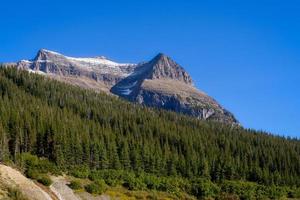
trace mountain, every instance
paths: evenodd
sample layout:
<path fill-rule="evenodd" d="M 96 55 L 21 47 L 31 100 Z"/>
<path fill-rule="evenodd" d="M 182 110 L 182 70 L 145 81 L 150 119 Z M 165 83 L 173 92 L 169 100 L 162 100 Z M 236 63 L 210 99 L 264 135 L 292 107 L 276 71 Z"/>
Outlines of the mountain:
<path fill-rule="evenodd" d="M 62 81 L 88 89 L 92 89 L 99 92 L 101 91 L 119 96 L 130 101 L 149 106 L 173 111 L 189 115 L 200 119 L 209 120 L 214 120 L 226 123 L 237 124 L 238 122 L 232 114 L 224 108 L 216 101 L 203 92 L 199 90 L 193 85 L 193 81 L 190 75 L 178 64 L 169 57 L 161 53 L 148 62 L 142 62 L 138 64 L 118 63 L 110 60 L 104 57 L 80 58 L 65 56 L 59 53 L 43 49 L 41 49 L 33 60 L 22 60 L 17 63 L 17 68 L 27 70 L 31 72 L 45 75 L 58 80 Z"/>
<path fill-rule="evenodd" d="M 111 90 L 113 93 L 131 101 L 149 106 L 161 108 L 194 116 L 203 119 L 211 119 L 228 123 L 235 123 L 237 122 L 233 115 L 224 109 L 213 99 L 204 93 L 196 89 L 193 85 L 193 81 L 189 74 L 179 65 L 169 57 L 163 54 L 158 54 L 155 58 L 148 62 L 137 67 L 133 73 L 116 84 Z"/>
<path fill-rule="evenodd" d="M 218 200 L 223 199 L 300 199 L 300 140 L 281 137 L 228 124 L 201 120 L 172 112 L 154 109 L 129 103 L 120 98 L 91 91 L 50 79 L 46 77 L 11 67 L 0 68 L 0 162 L 13 165 L 46 191 L 52 191 L 56 194 L 70 194 L 67 186 L 75 189 L 75 195 L 84 193 L 82 199 L 96 199 L 96 194 L 115 195 L 111 199 L 177 199 L 187 200 L 206 199 Z M 21 174 L 0 165 L 0 200 L 4 191 L 10 193 L 3 185 L 10 185 L 14 179 L 20 190 L 35 196 L 34 189 Z M 31 189 L 23 190 L 23 184 L 29 185 Z M 77 182 L 66 185 L 64 180 Z M 92 193 L 90 198 L 86 198 L 86 192 Z M 60 181 L 53 177 L 65 179 Z M 20 177 L 22 182 L 17 181 Z"/>

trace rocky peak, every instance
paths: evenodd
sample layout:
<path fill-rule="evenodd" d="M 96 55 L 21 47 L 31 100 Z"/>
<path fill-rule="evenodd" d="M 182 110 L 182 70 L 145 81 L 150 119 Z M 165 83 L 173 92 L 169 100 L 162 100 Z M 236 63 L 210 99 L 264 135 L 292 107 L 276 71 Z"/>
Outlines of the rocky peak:
<path fill-rule="evenodd" d="M 62 57 L 62 55 L 58 53 L 44 49 L 40 49 L 37 54 L 35 58 L 34 57 L 34 61 L 46 60 L 50 60 L 54 59 L 58 57 Z"/>
<path fill-rule="evenodd" d="M 168 56 L 162 53 L 160 53 L 156 56 L 149 62 L 147 64 L 151 69 L 150 73 L 148 77 L 150 79 L 169 79 L 178 80 L 190 85 L 194 84 L 193 83 L 192 79 L 189 74 L 185 71 L 183 67 L 182 67 L 174 61 Z"/>

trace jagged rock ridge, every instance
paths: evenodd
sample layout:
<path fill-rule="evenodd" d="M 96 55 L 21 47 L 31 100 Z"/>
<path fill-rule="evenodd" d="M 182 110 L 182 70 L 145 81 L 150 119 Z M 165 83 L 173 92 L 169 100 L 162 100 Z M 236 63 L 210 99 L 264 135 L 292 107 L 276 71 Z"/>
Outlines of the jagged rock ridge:
<path fill-rule="evenodd" d="M 25 69 L 36 73 L 45 74 L 52 77 L 69 83 L 78 85 L 87 88 L 92 88 L 101 91 L 109 92 L 110 88 L 115 84 L 124 78 L 131 74 L 136 66 L 136 64 L 129 64 L 117 63 L 110 60 L 104 57 L 81 58 L 69 57 L 49 50 L 41 49 L 33 60 L 23 60 L 17 63 L 17 67 L 21 69 Z M 93 87 L 94 83 L 97 87 Z"/>
<path fill-rule="evenodd" d="M 130 101 L 135 102 L 149 106 L 165 109 L 193 116 L 201 119 L 210 120 L 214 120 L 226 123 L 238 123 L 234 116 L 217 103 L 214 99 L 194 87 L 192 78 L 183 68 L 169 57 L 161 53 L 148 62 L 144 62 L 139 64 L 127 64 L 114 62 L 104 57 L 82 58 L 69 57 L 52 51 L 41 49 L 33 60 L 23 60 L 17 63 L 17 68 L 27 70 L 31 72 L 42 74 L 58 80 L 82 87 L 117 95 Z"/>

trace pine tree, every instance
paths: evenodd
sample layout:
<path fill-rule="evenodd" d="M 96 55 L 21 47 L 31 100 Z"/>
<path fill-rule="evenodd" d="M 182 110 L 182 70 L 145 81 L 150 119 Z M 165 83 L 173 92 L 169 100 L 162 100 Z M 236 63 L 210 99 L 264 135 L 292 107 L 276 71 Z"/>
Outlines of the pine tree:
<path fill-rule="evenodd" d="M 0 125 L 0 162 L 3 161 L 7 160 L 9 157 L 8 142 L 6 133 L 3 128 L 1 122 Z"/>

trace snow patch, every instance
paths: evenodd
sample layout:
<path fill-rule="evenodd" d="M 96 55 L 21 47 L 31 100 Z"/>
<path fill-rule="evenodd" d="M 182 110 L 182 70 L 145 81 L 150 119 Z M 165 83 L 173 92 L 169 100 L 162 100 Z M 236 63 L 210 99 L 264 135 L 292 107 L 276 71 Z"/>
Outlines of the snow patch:
<path fill-rule="evenodd" d="M 102 64 L 102 65 L 115 66 L 126 66 L 135 65 L 137 64 L 127 63 L 119 63 L 112 61 L 108 59 L 104 56 L 93 57 L 81 58 L 65 56 L 57 52 L 48 50 L 47 49 L 43 49 L 40 51 L 48 53 L 62 56 L 69 60 L 74 61 L 86 63 L 97 65 Z"/>
<path fill-rule="evenodd" d="M 109 60 L 104 57 L 87 58 L 82 58 L 68 57 L 66 56 L 67 59 L 74 61 L 82 62 L 94 65 L 106 65 L 111 67 L 124 66 L 134 65 L 135 64 L 127 63 L 119 63 Z"/>
<path fill-rule="evenodd" d="M 42 71 L 38 70 L 27 69 L 29 70 L 26 70 L 30 73 L 40 74 L 41 75 L 45 75 L 46 73 Z"/>
<path fill-rule="evenodd" d="M 132 92 L 132 90 L 127 88 L 128 89 L 123 89 L 119 92 L 121 92 L 121 94 L 126 95 L 130 95 Z"/>
<path fill-rule="evenodd" d="M 129 88 L 130 88 L 134 87 L 137 83 L 137 81 L 136 81 L 130 85 L 125 86 Z"/>
<path fill-rule="evenodd" d="M 128 85 L 123 86 L 118 88 L 120 93 L 123 95 L 130 95 L 131 94 L 133 90 L 132 89 L 137 83 L 139 81 L 136 81 Z"/>
<path fill-rule="evenodd" d="M 50 63 L 52 61 L 48 60 L 37 60 L 35 61 L 41 63 L 45 63 L 49 62 Z"/>
<path fill-rule="evenodd" d="M 42 52 L 44 52 L 53 54 L 58 55 L 63 55 L 57 52 L 53 51 L 52 51 L 45 49 L 41 49 Z"/>
<path fill-rule="evenodd" d="M 27 63 L 31 64 L 32 62 L 33 61 L 26 60 L 22 60 L 19 62 Z"/>

